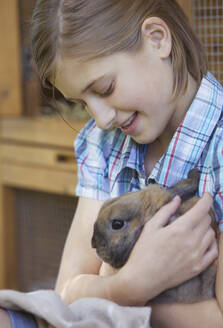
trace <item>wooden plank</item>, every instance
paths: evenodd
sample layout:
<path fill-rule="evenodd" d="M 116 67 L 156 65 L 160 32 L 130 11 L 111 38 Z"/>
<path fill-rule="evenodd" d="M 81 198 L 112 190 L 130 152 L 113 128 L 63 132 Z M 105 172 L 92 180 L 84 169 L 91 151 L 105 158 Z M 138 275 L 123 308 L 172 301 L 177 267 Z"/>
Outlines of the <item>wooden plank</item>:
<path fill-rule="evenodd" d="M 5 279 L 4 288 L 9 289 L 18 289 L 17 276 L 17 261 L 15 249 L 16 245 L 15 220 L 15 193 L 12 188 L 4 187 L 3 197 L 4 205 L 3 211 L 4 229 L 5 261 L 5 268 L 4 266 L 5 274 Z"/>
<path fill-rule="evenodd" d="M 2 184 L 2 172 L 1 161 L 0 163 L 0 289 L 4 289 L 6 286 L 6 274 L 5 269 L 6 263 L 5 259 L 6 255 L 6 246 L 4 238 L 5 238 L 5 229 L 4 210 L 4 202 L 3 200 L 4 188 Z"/>
<path fill-rule="evenodd" d="M 13 190 L 3 185 L 2 163 L 0 159 L 0 173 L 1 171 L 0 180 L 0 289 L 15 288 L 17 287 L 16 276 L 16 270 L 15 247 L 14 219 L 15 208 L 14 205 L 14 194 Z"/>
<path fill-rule="evenodd" d="M 6 0 L 0 1 L 0 38 L 1 42 L 0 61 L 0 115 L 20 115 L 22 112 L 21 79 L 20 62 L 19 28 L 18 19 L 18 5 L 17 0 Z"/>
<path fill-rule="evenodd" d="M 73 143 L 78 133 L 83 127 L 86 121 L 73 121 L 68 123 L 73 127 L 73 129 L 69 126 L 62 120 L 37 118 L 39 119 L 19 118 L 2 119 L 0 123 L 0 139 L 4 140 L 20 142 L 31 143 L 35 143 L 47 146 L 66 147 L 73 148 Z"/>
<path fill-rule="evenodd" d="M 7 186 L 40 191 L 59 194 L 75 196 L 75 187 L 77 183 L 77 175 L 74 169 L 74 173 L 65 171 L 53 170 L 46 168 L 32 167 L 15 165 L 10 163 L 2 163 L 2 184 Z"/>
<path fill-rule="evenodd" d="M 40 115 L 41 109 L 40 105 L 41 101 L 40 88 L 40 83 L 39 79 L 34 62 L 32 59 L 31 50 L 31 42 L 30 23 L 32 15 L 36 0 L 19 0 L 20 26 L 20 32 L 22 61 L 23 65 L 22 74 L 23 86 L 22 84 L 23 97 L 23 101 L 24 107 L 23 109 L 25 116 L 33 117 L 34 116 Z"/>
<path fill-rule="evenodd" d="M 1 148 L 2 158 L 2 162 L 5 164 L 9 164 L 38 167 L 48 168 L 53 169 L 67 171 L 74 173 L 76 165 L 73 148 L 72 150 L 62 150 L 47 148 L 31 146 L 22 145 L 6 144 L 2 143 L 4 144 L 0 144 Z"/>

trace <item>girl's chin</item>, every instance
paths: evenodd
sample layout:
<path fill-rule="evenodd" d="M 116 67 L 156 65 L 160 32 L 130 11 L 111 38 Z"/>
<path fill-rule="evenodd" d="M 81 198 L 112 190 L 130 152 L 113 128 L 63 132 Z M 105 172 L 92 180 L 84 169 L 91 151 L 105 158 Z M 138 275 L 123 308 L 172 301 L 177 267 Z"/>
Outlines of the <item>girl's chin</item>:
<path fill-rule="evenodd" d="M 131 137 L 136 143 L 141 144 L 146 144 L 150 143 L 147 138 L 143 138 L 142 136 L 131 136 Z"/>
<path fill-rule="evenodd" d="M 150 136 L 147 136 L 140 134 L 139 135 L 131 136 L 133 140 L 139 144 L 150 144 L 154 142 L 157 139 Z"/>

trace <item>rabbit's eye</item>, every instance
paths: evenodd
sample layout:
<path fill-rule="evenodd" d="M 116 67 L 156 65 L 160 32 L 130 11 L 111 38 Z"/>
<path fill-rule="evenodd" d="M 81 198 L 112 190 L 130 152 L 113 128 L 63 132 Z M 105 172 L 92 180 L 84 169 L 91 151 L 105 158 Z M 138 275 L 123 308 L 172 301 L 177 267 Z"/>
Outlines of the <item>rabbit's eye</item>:
<path fill-rule="evenodd" d="M 112 229 L 117 230 L 121 229 L 124 225 L 124 221 L 122 220 L 121 220 L 116 219 L 112 220 Z"/>

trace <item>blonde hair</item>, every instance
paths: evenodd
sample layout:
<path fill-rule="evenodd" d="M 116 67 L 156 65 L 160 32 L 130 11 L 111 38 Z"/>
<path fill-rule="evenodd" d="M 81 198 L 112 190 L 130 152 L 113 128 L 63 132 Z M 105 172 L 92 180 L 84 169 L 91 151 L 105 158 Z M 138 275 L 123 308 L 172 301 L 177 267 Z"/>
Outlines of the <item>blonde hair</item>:
<path fill-rule="evenodd" d="M 141 44 L 141 26 L 146 17 L 159 17 L 166 23 L 170 30 L 172 37 L 172 43 L 171 60 L 173 69 L 174 79 L 173 95 L 176 97 L 185 91 L 188 83 L 188 71 L 199 85 L 203 76 L 207 73 L 206 58 L 202 47 L 198 39 L 192 29 L 187 18 L 180 7 L 175 0 L 61 0 L 38 0 L 33 14 L 32 27 L 32 40 L 33 54 L 42 83 L 43 89 L 52 87 L 49 82 L 55 71 L 55 67 L 57 56 L 71 57 L 86 60 L 103 56 L 109 55 L 116 52 L 127 51 L 137 51 Z"/>

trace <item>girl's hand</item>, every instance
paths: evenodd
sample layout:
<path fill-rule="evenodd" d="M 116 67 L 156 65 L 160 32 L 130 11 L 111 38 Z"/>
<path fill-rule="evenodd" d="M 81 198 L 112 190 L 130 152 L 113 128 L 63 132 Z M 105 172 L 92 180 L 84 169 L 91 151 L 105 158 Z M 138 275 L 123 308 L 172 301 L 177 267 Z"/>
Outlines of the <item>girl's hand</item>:
<path fill-rule="evenodd" d="M 193 208 L 170 224 L 167 224 L 170 218 L 176 211 L 180 204 L 180 198 L 176 196 L 173 201 L 161 208 L 152 219 L 147 222 L 137 242 L 134 247 L 128 260 L 125 266 L 117 273 L 126 286 L 128 296 L 133 297 L 136 304 L 144 305 L 145 302 L 167 289 L 175 286 L 195 276 L 205 269 L 210 264 L 214 261 L 218 254 L 215 234 L 210 225 L 212 217 L 208 214 L 212 201 L 210 194 L 205 194 Z"/>

